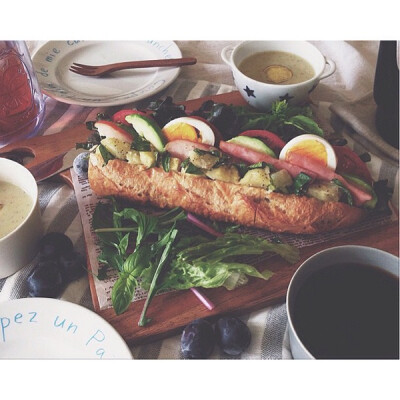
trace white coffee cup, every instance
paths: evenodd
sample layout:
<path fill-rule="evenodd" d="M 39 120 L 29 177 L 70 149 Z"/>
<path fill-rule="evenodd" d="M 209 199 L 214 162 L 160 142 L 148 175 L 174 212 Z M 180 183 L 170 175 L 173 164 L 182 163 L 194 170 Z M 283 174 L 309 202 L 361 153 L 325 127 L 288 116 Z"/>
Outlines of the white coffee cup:
<path fill-rule="evenodd" d="M 0 181 L 7 182 L 17 186 L 27 193 L 32 200 L 32 205 L 27 215 L 21 224 L 0 239 L 0 278 L 4 278 L 13 274 L 29 263 L 34 258 L 38 251 L 38 244 L 43 233 L 43 229 L 38 198 L 38 187 L 34 178 L 28 169 L 16 162 L 4 158 L 0 158 Z"/>
<path fill-rule="evenodd" d="M 221 55 L 224 62 L 231 67 L 234 81 L 237 88 L 245 100 L 253 107 L 261 111 L 269 111 L 274 101 L 287 99 L 290 105 L 299 105 L 305 103 L 308 99 L 309 94 L 318 85 L 319 81 L 333 74 L 336 69 L 335 63 L 330 59 L 325 58 L 319 50 L 311 43 L 304 41 L 245 41 L 235 46 L 227 46 L 222 50 Z M 313 67 L 315 74 L 311 79 L 299 83 L 291 84 L 276 84 L 266 83 L 252 79 L 241 72 L 238 68 L 244 59 L 254 54 L 268 51 L 279 51 L 291 53 L 299 56 L 306 60 Z"/>
<path fill-rule="evenodd" d="M 288 328 L 291 351 L 294 359 L 316 359 L 301 340 L 298 334 L 294 316 L 296 297 L 303 285 L 312 274 L 335 265 L 343 263 L 357 263 L 378 268 L 396 277 L 399 277 L 399 257 L 378 249 L 366 246 L 352 245 L 345 245 L 326 249 L 315 254 L 307 259 L 296 271 L 289 284 L 286 299 L 286 310 L 288 318 Z M 358 288 L 354 288 L 355 292 Z"/>

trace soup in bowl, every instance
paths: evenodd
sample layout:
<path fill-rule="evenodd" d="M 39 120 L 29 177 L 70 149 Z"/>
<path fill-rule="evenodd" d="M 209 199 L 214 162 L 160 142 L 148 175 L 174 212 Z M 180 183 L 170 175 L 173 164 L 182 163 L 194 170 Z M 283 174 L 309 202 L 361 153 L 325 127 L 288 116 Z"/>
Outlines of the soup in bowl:
<path fill-rule="evenodd" d="M 231 68 L 235 84 L 244 99 L 253 107 L 262 111 L 269 111 L 274 101 L 285 100 L 294 105 L 299 105 L 307 102 L 310 94 L 321 80 L 326 78 L 334 73 L 336 69 L 334 61 L 328 59 L 311 43 L 304 41 L 245 41 L 235 47 L 227 46 L 221 52 L 222 59 Z"/>
<path fill-rule="evenodd" d="M 0 264 L 0 278 L 4 278 L 9 276 L 16 272 L 32 260 L 37 253 L 39 241 L 43 233 L 42 223 L 38 199 L 38 189 L 36 181 L 28 169 L 16 162 L 4 158 L 0 158 L 0 253 L 1 257 Z"/>

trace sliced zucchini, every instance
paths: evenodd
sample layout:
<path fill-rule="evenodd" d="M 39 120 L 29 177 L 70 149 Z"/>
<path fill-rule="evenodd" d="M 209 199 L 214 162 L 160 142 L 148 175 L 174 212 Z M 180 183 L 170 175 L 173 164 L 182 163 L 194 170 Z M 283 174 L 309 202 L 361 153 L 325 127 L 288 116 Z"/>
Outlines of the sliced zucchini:
<path fill-rule="evenodd" d="M 266 145 L 263 141 L 257 138 L 245 136 L 237 136 L 227 141 L 229 142 L 237 144 L 262 153 L 265 153 L 277 159 L 276 155 L 273 150 Z"/>
<path fill-rule="evenodd" d="M 142 136 L 154 146 L 159 152 L 163 152 L 165 150 L 164 145 L 165 147 L 166 140 L 159 126 L 150 118 L 142 115 L 136 114 L 132 114 L 125 117 L 126 121 L 131 124 L 138 134 Z"/>
<path fill-rule="evenodd" d="M 372 195 L 372 199 L 364 203 L 364 207 L 372 209 L 376 206 L 378 199 L 373 187 L 358 177 L 353 175 L 347 174 L 343 174 L 343 177 L 360 188 L 362 190 Z"/>

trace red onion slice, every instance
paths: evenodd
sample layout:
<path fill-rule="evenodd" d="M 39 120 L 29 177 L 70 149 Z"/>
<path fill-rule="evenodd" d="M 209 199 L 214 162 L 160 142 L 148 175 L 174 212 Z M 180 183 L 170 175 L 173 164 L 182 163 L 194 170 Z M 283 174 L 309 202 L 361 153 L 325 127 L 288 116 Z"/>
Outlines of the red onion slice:
<path fill-rule="evenodd" d="M 191 288 L 192 293 L 205 305 L 207 309 L 212 310 L 215 308 L 215 305 L 203 294 L 196 288 Z"/>
<path fill-rule="evenodd" d="M 224 235 L 222 233 L 217 231 L 203 222 L 194 215 L 190 213 L 187 213 L 187 220 L 199 228 L 212 235 L 216 237 L 220 237 Z"/>

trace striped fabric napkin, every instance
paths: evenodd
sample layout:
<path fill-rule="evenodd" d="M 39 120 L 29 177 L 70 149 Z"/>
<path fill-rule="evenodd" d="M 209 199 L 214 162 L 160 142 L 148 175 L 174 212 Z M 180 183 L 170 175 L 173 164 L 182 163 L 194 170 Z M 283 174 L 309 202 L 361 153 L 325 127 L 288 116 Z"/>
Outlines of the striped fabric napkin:
<path fill-rule="evenodd" d="M 228 359 L 232 358 L 251 359 L 292 359 L 287 332 L 287 318 L 285 304 L 281 304 L 239 316 L 250 328 L 252 335 L 252 340 L 249 348 L 237 358 L 221 353 L 217 347 L 211 357 L 213 359 Z M 61 183 L 49 181 L 39 183 L 39 199 L 44 225 L 47 232 L 54 231 L 63 232 L 71 238 L 78 252 L 85 254 L 82 226 L 75 195 L 71 188 Z M 46 117 L 41 129 L 41 135 L 48 135 L 56 133 L 70 126 L 94 119 L 98 113 L 102 112 L 111 114 L 122 106 L 103 108 L 92 108 L 65 104 L 46 97 Z M 233 91 L 235 87 L 207 82 L 178 79 L 165 90 L 152 98 L 123 107 L 143 107 L 150 101 L 160 97 L 171 96 L 177 102 Z M 178 359 L 182 358 L 180 351 L 180 334 L 167 339 L 144 345 L 131 347 L 132 354 L 135 359 Z M 10 277 L 0 280 L 0 302 L 20 298 L 28 297 L 26 282 L 27 277 L 34 267 L 36 260 L 32 262 Z M 91 296 L 87 277 L 83 277 L 69 285 L 61 295 L 60 299 L 78 304 L 93 310 Z M 382 162 L 377 156 L 373 156 L 372 167 L 374 178 L 389 178 L 391 186 L 397 185 L 398 177 L 398 166 Z M 361 145 L 350 140 L 350 144 L 362 152 Z"/>

